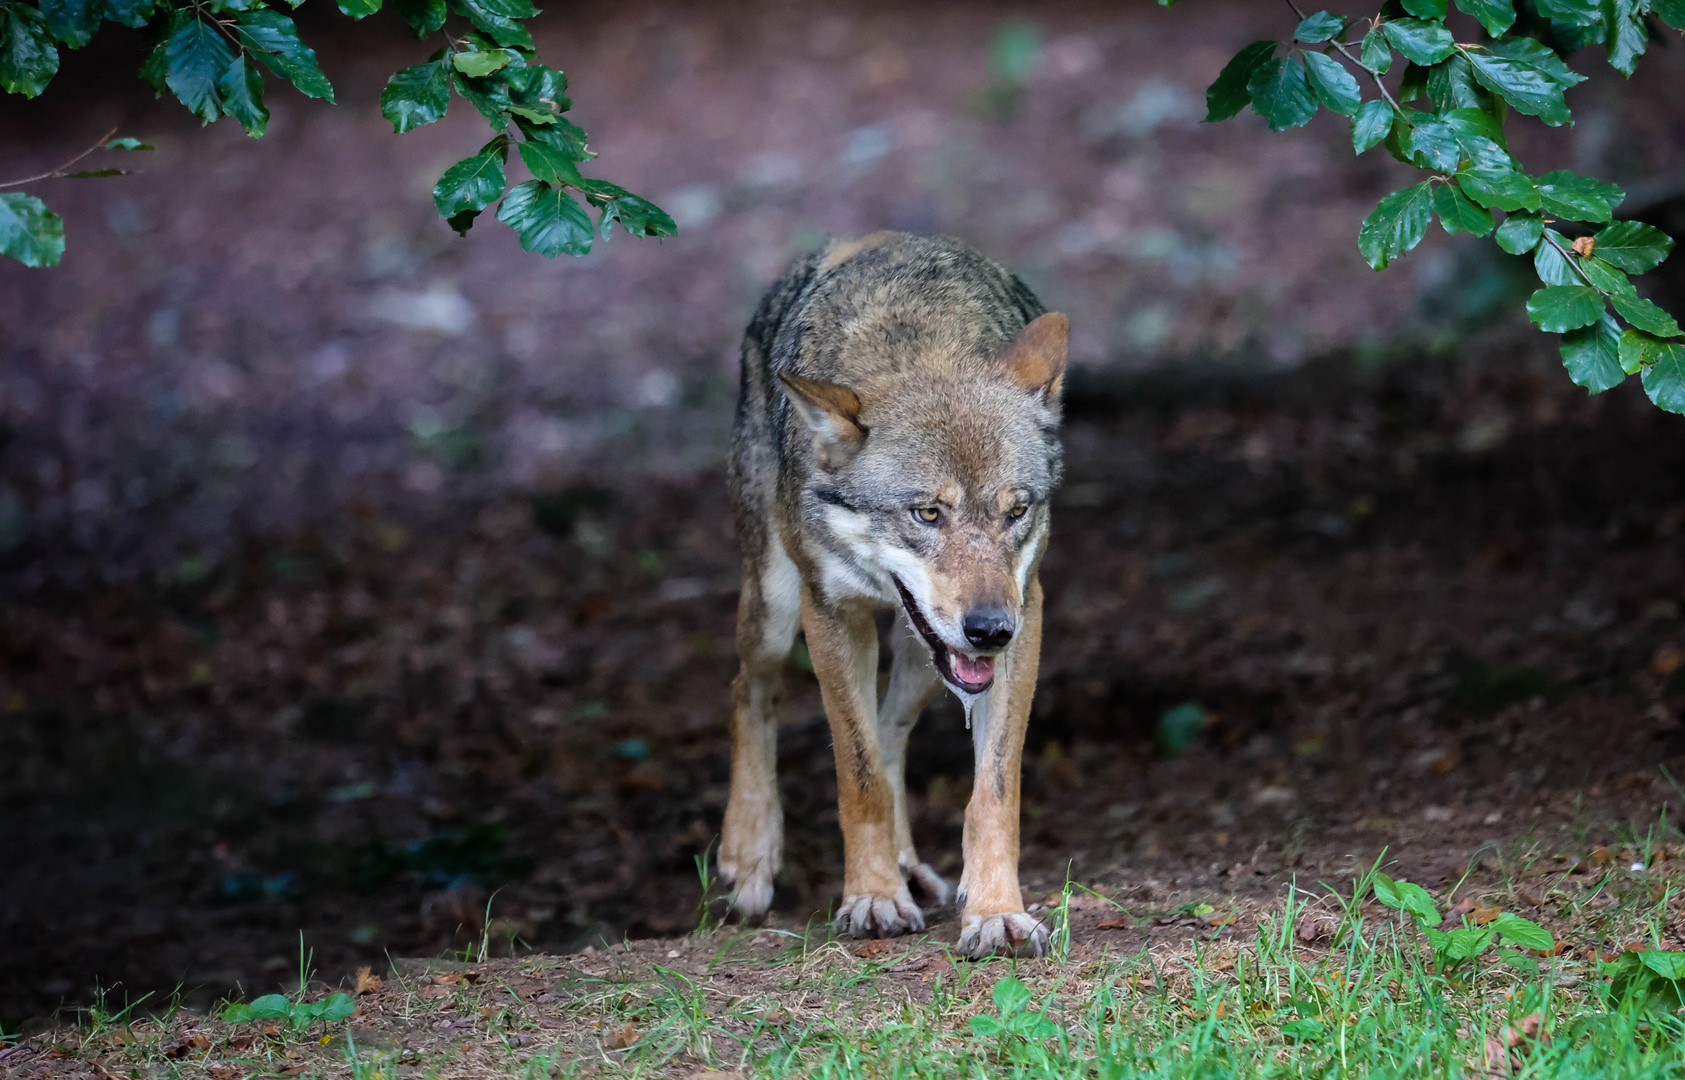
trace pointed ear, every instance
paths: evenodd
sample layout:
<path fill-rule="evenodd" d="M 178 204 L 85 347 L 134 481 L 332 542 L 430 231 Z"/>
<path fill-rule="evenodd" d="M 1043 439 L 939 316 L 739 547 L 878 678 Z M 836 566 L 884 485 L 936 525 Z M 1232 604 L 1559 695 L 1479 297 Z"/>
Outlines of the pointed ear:
<path fill-rule="evenodd" d="M 1025 389 L 1042 395 L 1049 400 L 1057 400 L 1062 386 L 1069 334 L 1069 320 L 1063 313 L 1045 313 L 1028 323 L 1002 355 L 999 361 L 1010 378 Z"/>
<path fill-rule="evenodd" d="M 788 399 L 797 413 L 813 433 L 819 464 L 826 469 L 839 468 L 851 461 L 865 441 L 867 430 L 858 420 L 863 407 L 858 395 L 848 387 L 781 372 L 779 378 Z"/>

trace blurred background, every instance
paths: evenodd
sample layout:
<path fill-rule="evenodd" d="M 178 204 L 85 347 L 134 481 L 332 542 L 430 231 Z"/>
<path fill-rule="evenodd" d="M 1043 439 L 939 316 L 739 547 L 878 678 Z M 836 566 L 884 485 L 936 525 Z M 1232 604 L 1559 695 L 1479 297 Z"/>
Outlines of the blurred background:
<path fill-rule="evenodd" d="M 1380 149 L 1354 159 L 1345 122 L 1324 112 L 1306 129 L 1272 135 L 1255 115 L 1202 127 L 1204 87 L 1243 44 L 1292 34 L 1288 7 L 1263 3 L 751 3 L 556 5 L 538 22 L 540 54 L 565 71 L 604 176 L 655 200 L 679 222 L 675 240 L 613 239 L 582 259 L 539 260 L 489 217 L 461 240 L 434 213 L 431 184 L 487 136 L 460 99 L 444 122 L 395 137 L 377 111 L 386 76 L 428 52 L 386 17 L 357 24 L 307 4 L 299 21 L 339 94 L 333 107 L 272 85 L 270 133 L 259 142 L 150 98 L 134 77 L 145 43 L 110 24 L 38 100 L 0 99 L 1 180 L 45 171 L 112 126 L 158 144 L 136 177 L 32 185 L 66 221 L 69 251 L 56 269 L 0 268 L 0 1028 L 112 993 L 258 994 L 296 973 L 300 934 L 324 974 L 474 943 L 553 949 L 692 928 L 703 896 L 697 868 L 723 811 L 736 565 L 722 476 L 743 322 L 785 262 L 836 237 L 889 228 L 953 234 L 1009 265 L 1073 324 L 1068 477 L 1047 569 L 1051 613 L 1027 774 L 1026 885 L 1046 888 L 1074 871 L 1152 903 L 1183 890 L 1266 888 L 1289 872 L 1337 874 L 1351 853 L 1388 846 L 1424 882 L 1513 835 L 1584 839 L 1576 822 L 1637 820 L 1684 796 L 1654 765 L 1685 754 L 1681 566 L 1685 420 L 1655 411 L 1632 385 L 1589 400 L 1521 313 L 1531 268 L 1486 243 L 1440 233 L 1381 275 L 1357 256 L 1357 227 L 1379 197 L 1416 179 Z M 1587 50 L 1570 129 L 1513 121 L 1511 145 L 1533 173 L 1568 167 L 1627 186 L 1626 213 L 1685 234 L 1685 41 L 1656 41 L 1629 82 Z M 799 924 L 841 887 L 828 734 L 809 678 L 791 696 L 782 750 L 792 828 L 776 916 Z M 971 755 L 956 709 L 944 699 L 914 738 L 913 803 L 927 858 L 954 874 Z M 1685 275 L 1664 264 L 1650 295 L 1685 311 Z"/>

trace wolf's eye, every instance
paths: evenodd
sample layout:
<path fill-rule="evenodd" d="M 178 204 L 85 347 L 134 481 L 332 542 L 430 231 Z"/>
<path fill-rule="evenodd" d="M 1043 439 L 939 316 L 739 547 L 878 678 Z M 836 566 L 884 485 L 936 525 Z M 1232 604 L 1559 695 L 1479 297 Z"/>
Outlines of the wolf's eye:
<path fill-rule="evenodd" d="M 1010 519 L 1015 520 L 1021 519 L 1027 512 L 1028 507 L 1025 505 L 1018 505 L 1009 510 L 1008 515 Z"/>
<path fill-rule="evenodd" d="M 927 524 L 934 524 L 939 521 L 941 514 L 939 508 L 932 506 L 914 507 L 911 513 L 920 521 Z"/>

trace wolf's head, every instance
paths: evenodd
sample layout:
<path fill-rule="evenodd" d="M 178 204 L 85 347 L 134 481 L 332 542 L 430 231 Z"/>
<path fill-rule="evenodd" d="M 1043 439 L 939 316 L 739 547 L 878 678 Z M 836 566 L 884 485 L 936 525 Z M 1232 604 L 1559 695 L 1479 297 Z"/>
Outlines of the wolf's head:
<path fill-rule="evenodd" d="M 993 684 L 995 657 L 1009 645 L 1020 626 L 1026 587 L 1049 531 L 1048 500 L 1062 467 L 1057 431 L 1068 331 L 1066 315 L 1053 313 L 1037 317 L 997 356 L 946 357 L 937 362 L 892 366 L 889 374 L 857 388 L 790 375 L 781 376 L 788 398 L 812 435 L 814 464 L 803 491 L 804 526 L 822 545 L 822 586 L 829 595 L 866 595 L 901 604 L 913 629 L 929 644 L 941 676 L 957 691 L 979 694 Z"/>

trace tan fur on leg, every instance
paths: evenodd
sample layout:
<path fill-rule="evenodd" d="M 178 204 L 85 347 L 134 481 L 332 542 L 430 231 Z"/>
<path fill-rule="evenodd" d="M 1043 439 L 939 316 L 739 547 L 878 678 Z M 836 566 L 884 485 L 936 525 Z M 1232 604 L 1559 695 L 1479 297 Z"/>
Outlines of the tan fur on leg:
<path fill-rule="evenodd" d="M 802 616 L 809 651 L 833 735 L 841 823 L 845 852 L 845 894 L 837 922 L 840 931 L 859 937 L 887 937 L 925 928 L 922 912 L 914 902 L 898 867 L 893 793 L 878 740 L 876 696 L 877 636 L 871 605 L 858 603 L 829 607 L 816 603 L 809 589 L 803 588 Z"/>
<path fill-rule="evenodd" d="M 960 886 L 962 928 L 957 947 L 960 952 L 975 959 L 997 954 L 1045 955 L 1049 939 L 1048 927 L 1023 912 L 1018 870 L 1021 772 L 1022 752 L 1039 662 L 1042 598 L 1039 576 L 1032 573 L 1026 593 L 1022 627 L 998 666 L 995 685 L 989 690 L 985 718 L 974 726 L 976 773 L 972 795 L 967 808 L 963 843 L 965 864 Z"/>
<path fill-rule="evenodd" d="M 893 630 L 893 662 L 890 678 L 877 718 L 880 745 L 893 795 L 895 832 L 899 866 L 916 900 L 928 907 L 944 905 L 952 896 L 951 886 L 933 868 L 919 860 L 912 838 L 905 790 L 905 762 L 908 739 L 922 712 L 942 686 L 926 644 L 898 617 Z"/>

